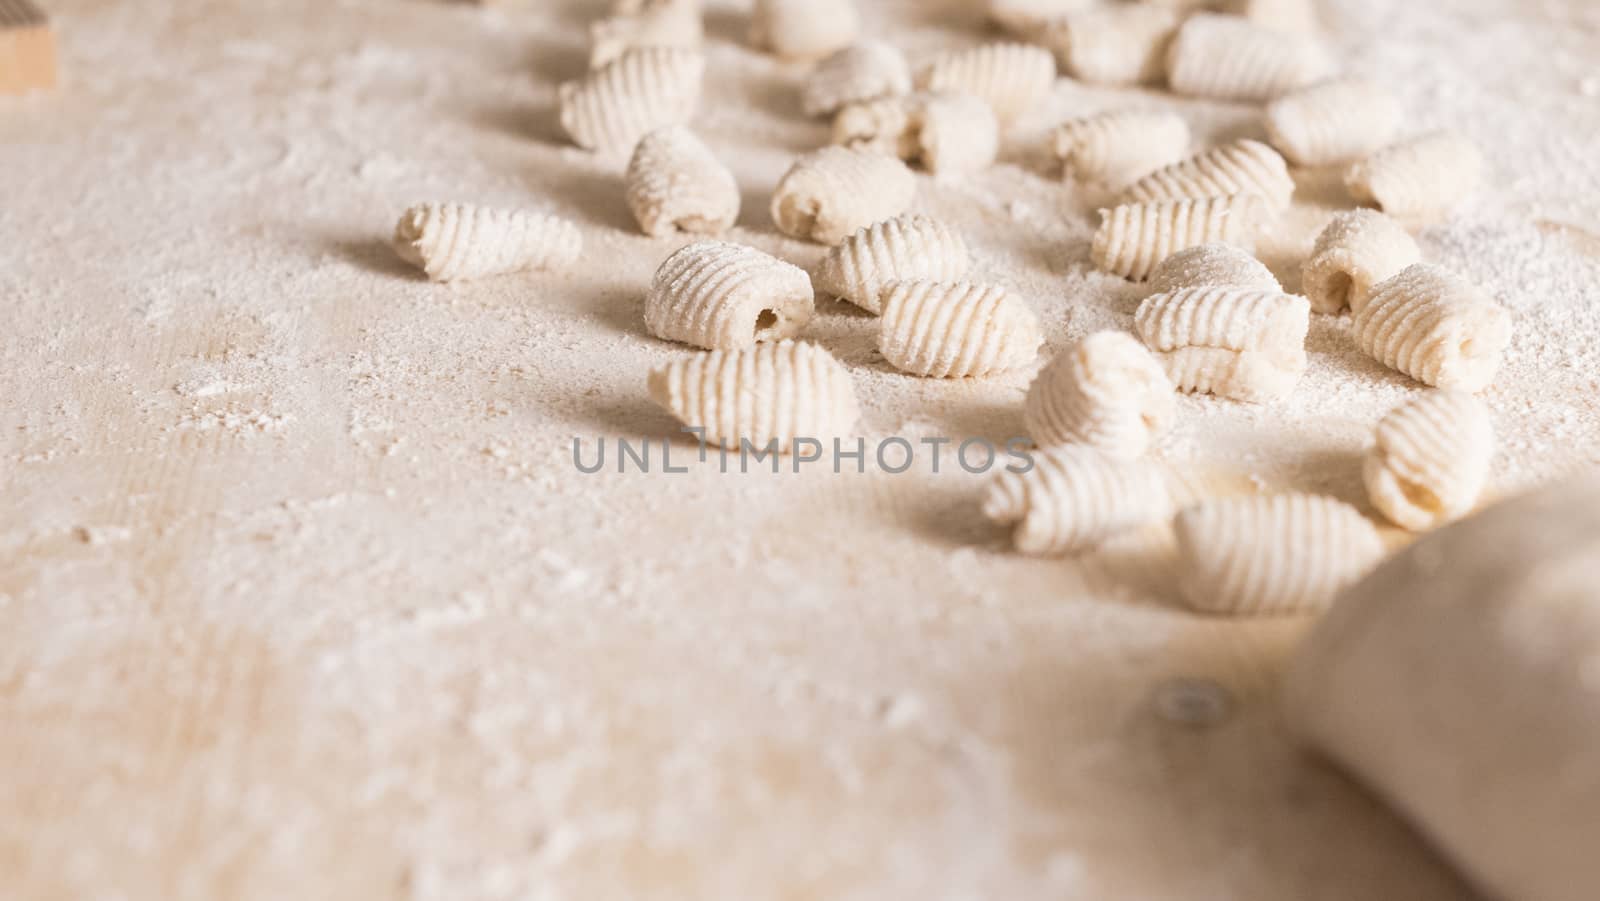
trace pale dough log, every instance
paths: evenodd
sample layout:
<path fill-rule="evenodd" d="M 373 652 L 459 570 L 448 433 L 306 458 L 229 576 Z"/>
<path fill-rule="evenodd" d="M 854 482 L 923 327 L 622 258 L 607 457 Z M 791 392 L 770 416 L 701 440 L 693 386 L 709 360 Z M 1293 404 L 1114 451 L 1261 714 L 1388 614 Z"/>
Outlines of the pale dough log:
<path fill-rule="evenodd" d="M 1508 901 L 1593 901 L 1600 877 L 1600 641 L 1600 474 L 1591 473 L 1508 503 L 1426 537 L 1348 590 L 1303 646 L 1289 673 L 1286 699 L 1291 725 L 1298 734 L 1354 773 L 1407 816 L 1484 889 Z"/>

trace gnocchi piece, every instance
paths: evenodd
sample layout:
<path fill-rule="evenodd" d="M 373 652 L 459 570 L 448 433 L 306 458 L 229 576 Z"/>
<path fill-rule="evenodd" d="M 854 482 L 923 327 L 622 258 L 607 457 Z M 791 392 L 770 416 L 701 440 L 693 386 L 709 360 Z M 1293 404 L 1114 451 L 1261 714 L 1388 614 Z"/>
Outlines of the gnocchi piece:
<path fill-rule="evenodd" d="M 1319 26 L 1313 0 L 1238 0 L 1235 7 L 1238 14 L 1255 24 L 1280 32 L 1307 34 L 1316 32 Z"/>
<path fill-rule="evenodd" d="M 1123 332 L 1105 331 L 1088 336 L 1052 360 L 1031 384 L 1024 405 L 1024 422 L 1028 433 L 1040 447 L 1082 443 L 1112 457 L 1133 458 L 1144 454 L 1175 417 L 1174 389 L 1160 365 L 1135 338 Z"/>
<path fill-rule="evenodd" d="M 1154 268 L 1146 286 L 1150 294 L 1170 293 L 1184 288 L 1207 287 L 1227 287 L 1263 291 L 1282 292 L 1282 287 L 1270 270 L 1252 254 L 1228 244 L 1209 243 L 1174 253 Z"/>
<path fill-rule="evenodd" d="M 833 143 L 892 155 L 937 175 L 960 175 L 982 170 L 994 162 L 999 150 L 999 126 L 988 104 L 967 94 L 921 93 L 848 106 L 835 117 Z"/>
<path fill-rule="evenodd" d="M 591 25 L 591 69 L 603 66 L 630 50 L 645 47 L 675 47 L 698 49 L 703 41 L 703 22 L 697 0 L 674 0 L 654 4 L 631 13 L 622 13 L 597 21 Z"/>
<path fill-rule="evenodd" d="M 959 233 L 944 223 L 921 215 L 906 214 L 877 223 L 858 231 L 828 253 L 816 270 L 815 281 L 818 291 L 844 299 L 872 313 L 879 313 L 882 289 L 894 281 L 915 281 L 949 282 L 958 280 L 966 274 L 969 264 L 969 249 Z"/>
<path fill-rule="evenodd" d="M 1158 353 L 1172 383 L 1181 391 L 1210 393 L 1250 403 L 1279 398 L 1289 393 L 1306 367 L 1305 340 L 1309 326 L 1309 304 L 1304 298 L 1275 291 L 1219 287 L 1200 287 L 1153 295 L 1142 302 L 1135 314 L 1135 328 L 1147 347 Z"/>
<path fill-rule="evenodd" d="M 1056 73 L 1055 60 L 1049 51 L 1035 46 L 1012 43 L 993 43 L 943 54 L 921 75 L 920 86 L 929 91 L 969 94 L 988 102 L 1002 128 L 1047 98 L 1054 84 Z"/>
<path fill-rule="evenodd" d="M 1351 166 L 1345 176 L 1346 187 L 1356 200 L 1412 224 L 1424 224 L 1441 219 L 1459 202 L 1479 188 L 1485 174 L 1485 161 L 1476 146 L 1460 135 L 1449 132 L 1435 132 L 1382 149 Z"/>
<path fill-rule="evenodd" d="M 1290 160 L 1301 166 L 1322 166 L 1364 159 L 1391 142 L 1401 123 L 1402 111 L 1398 101 L 1380 85 L 1366 78 L 1349 77 L 1328 80 L 1285 95 L 1271 102 L 1265 109 L 1265 123 L 1270 142 Z"/>
<path fill-rule="evenodd" d="M 1002 28 L 1024 38 L 1030 37 L 1041 28 L 1067 14 L 1081 10 L 1093 5 L 1096 0 L 987 0 L 989 18 Z"/>
<path fill-rule="evenodd" d="M 1352 507 L 1331 497 L 1302 494 L 1282 494 L 1269 496 L 1230 497 L 1205 501 L 1180 512 L 1174 520 L 1180 563 L 1181 584 L 1187 605 L 1200 612 L 1231 615 L 1273 615 L 1312 612 L 1326 608 L 1340 591 L 1370 570 L 1384 555 L 1384 546 L 1374 526 Z"/>
<path fill-rule="evenodd" d="M 737 218 L 741 202 L 739 187 L 732 173 L 691 130 L 681 125 L 651 132 L 636 147 L 624 179 L 627 203 L 645 234 L 660 237 L 679 232 L 717 234 L 729 229 Z"/>
<path fill-rule="evenodd" d="M 904 212 L 910 205 L 915 193 L 915 177 L 899 160 L 870 152 L 837 147 L 826 147 L 799 158 L 780 181 L 772 198 L 771 215 L 778 228 L 788 236 L 833 246 L 861 228 Z"/>
<path fill-rule="evenodd" d="M 1498 370 L 1504 351 L 1510 343 L 1512 326 L 1508 312 L 1474 286 L 1440 267 L 1419 262 L 1374 287 L 1370 300 L 1353 317 L 1353 335 L 1364 352 L 1385 365 L 1431 386 L 1476 392 L 1487 386 Z"/>
<path fill-rule="evenodd" d="M 819 116 L 832 114 L 848 104 L 907 94 L 911 89 L 911 72 L 904 56 L 896 47 L 884 42 L 868 40 L 838 51 L 820 62 L 807 79 L 802 94 L 802 107 L 807 116 Z"/>
<path fill-rule="evenodd" d="M 1070 445 L 1032 452 L 1033 468 L 1025 472 L 1004 471 L 989 485 L 981 507 L 985 517 L 999 525 L 1014 525 L 1012 540 L 1019 553 L 1041 556 L 1059 556 L 1091 550 L 1110 539 L 1171 516 L 1172 500 L 1162 470 L 1150 461 L 1110 457 L 1091 447 Z"/>
<path fill-rule="evenodd" d="M 1071 120 L 1060 126 L 1055 133 L 1055 153 L 1062 160 L 1065 175 L 1083 181 L 1108 185 L 1119 189 L 1154 171 L 1186 159 L 1189 153 L 1190 133 L 1184 118 L 1173 113 L 1117 111 Z"/>
<path fill-rule="evenodd" d="M 658 337 L 710 349 L 736 350 L 764 341 L 779 341 L 796 336 L 813 317 L 813 290 L 809 276 L 799 268 L 751 247 L 717 241 L 702 241 L 685 246 L 667 258 L 655 274 L 644 301 L 644 319 L 649 332 Z"/>
<path fill-rule="evenodd" d="M 717 350 L 676 361 L 652 372 L 647 386 L 652 399 L 691 429 L 703 429 L 703 443 L 738 450 L 743 442 L 758 450 L 776 446 L 777 453 L 792 453 L 797 439 L 810 439 L 825 444 L 847 437 L 859 418 L 859 407 L 849 372 L 825 350 L 807 342 L 781 341 L 739 350 Z"/>
<path fill-rule="evenodd" d="M 1476 397 L 1462 391 L 1430 391 L 1394 409 L 1379 422 L 1375 434 L 1376 444 L 1365 459 L 1363 475 L 1372 504 L 1388 519 L 1407 530 L 1419 531 L 1439 526 L 1465 515 L 1474 507 L 1487 479 L 1494 450 L 1494 432 L 1488 408 Z"/>
<path fill-rule="evenodd" d="M 1268 146 L 1256 141 L 1246 139 L 1214 147 L 1149 173 L 1128 186 L 1121 195 L 1121 203 L 1150 203 L 1167 200 L 1197 199 L 1235 194 L 1255 194 L 1263 198 L 1273 212 L 1281 212 L 1290 206 L 1295 184 L 1282 157 Z"/>
<path fill-rule="evenodd" d="M 882 323 L 877 346 L 885 359 L 900 370 L 925 377 L 952 378 L 980 376 L 1032 364 L 1043 341 L 1038 319 L 1027 305 L 1009 295 L 1003 288 L 958 282 L 902 281 L 889 284 L 881 295 Z"/>
<path fill-rule="evenodd" d="M 413 205 L 399 218 L 392 243 L 401 259 L 422 269 L 430 280 L 442 282 L 471 279 L 531 269 L 562 269 L 576 262 L 582 251 L 582 236 L 574 224 L 554 216 L 520 210 L 498 209 L 457 203 Z"/>
<path fill-rule="evenodd" d="M 1333 66 L 1321 44 L 1307 36 L 1275 31 L 1237 16 L 1200 13 L 1191 16 L 1178 31 L 1169 49 L 1167 70 L 1169 84 L 1176 93 L 1223 100 L 1266 101 L 1309 85 L 1330 75 Z"/>
<path fill-rule="evenodd" d="M 1203 244 L 1221 242 L 1253 250 L 1256 237 L 1265 224 L 1267 216 L 1266 203 L 1259 195 L 1246 194 L 1195 200 L 1171 200 L 1154 203 L 1128 204 L 1101 211 L 1102 223 L 1093 240 L 1091 254 L 1095 265 L 1104 271 L 1135 281 L 1145 280 L 1154 267 L 1175 252 Z"/>
<path fill-rule="evenodd" d="M 1319 235 L 1311 255 L 1302 266 L 1303 289 L 1315 312 L 1333 314 L 1347 308 L 1357 313 L 1365 306 L 1374 286 L 1396 275 L 1409 266 L 1420 261 L 1421 251 L 1413 238 L 1395 221 L 1375 210 L 1360 209 L 1337 214 Z"/>
<path fill-rule="evenodd" d="M 1043 30 L 1043 43 L 1054 50 L 1063 68 L 1078 80 L 1093 84 L 1122 87 L 1159 83 L 1165 75 L 1166 55 L 1181 18 L 1176 11 L 1146 4 L 1123 3 L 1094 7 L 1066 16 L 1047 25 Z"/>
<path fill-rule="evenodd" d="M 699 51 L 673 47 L 645 47 L 627 51 L 579 81 L 563 83 L 559 88 L 560 120 L 564 129 L 581 148 L 610 153 L 630 152 L 644 135 L 661 127 L 686 123 L 693 115 L 698 104 L 705 61 Z"/>
<path fill-rule="evenodd" d="M 860 31 L 860 16 L 854 0 L 755 0 L 751 21 L 750 40 L 753 45 L 787 59 L 813 59 L 823 57 L 848 47 L 856 41 Z"/>

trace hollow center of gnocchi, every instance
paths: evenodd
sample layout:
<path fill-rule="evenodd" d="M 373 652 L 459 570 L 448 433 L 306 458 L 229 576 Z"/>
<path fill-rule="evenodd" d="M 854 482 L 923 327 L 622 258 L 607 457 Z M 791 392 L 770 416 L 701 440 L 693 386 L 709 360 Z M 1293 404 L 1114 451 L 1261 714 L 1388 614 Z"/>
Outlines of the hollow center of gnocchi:
<path fill-rule="evenodd" d="M 758 314 L 755 324 L 755 336 L 759 340 L 765 335 L 771 332 L 780 322 L 780 318 L 777 312 L 771 309 L 764 309 Z"/>

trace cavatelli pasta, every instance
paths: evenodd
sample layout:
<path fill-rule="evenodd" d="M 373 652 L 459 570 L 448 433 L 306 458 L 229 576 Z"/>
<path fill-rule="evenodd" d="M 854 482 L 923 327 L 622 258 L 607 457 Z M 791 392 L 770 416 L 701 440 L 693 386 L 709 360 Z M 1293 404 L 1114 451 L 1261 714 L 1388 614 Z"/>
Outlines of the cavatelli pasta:
<path fill-rule="evenodd" d="M 397 254 L 404 260 L 423 269 L 429 279 L 442 282 L 470 279 L 529 269 L 555 269 L 572 265 L 582 252 L 582 237 L 575 225 L 558 217 L 526 211 L 500 209 L 453 203 L 416 205 L 407 210 L 397 222 L 393 241 Z"/>
<path fill-rule="evenodd" d="M 693 115 L 698 104 L 705 61 L 697 50 L 666 47 L 647 47 L 630 50 L 578 81 L 565 83 L 559 88 L 561 125 L 580 147 L 607 152 L 629 152 L 645 134 L 663 127 L 686 123 Z"/>
<path fill-rule="evenodd" d="M 704 429 L 704 443 L 738 450 L 744 441 L 754 448 L 768 448 L 775 443 L 778 453 L 792 453 L 797 438 L 813 439 L 829 447 L 834 439 L 847 437 L 859 418 L 859 407 L 848 371 L 834 358 L 819 346 L 804 342 L 784 341 L 733 351 L 717 350 L 682 359 L 655 370 L 649 377 L 649 393 L 655 401 L 691 429 Z"/>
<path fill-rule="evenodd" d="M 957 282 L 903 281 L 890 284 L 881 295 L 881 325 L 878 346 L 884 358 L 899 370 L 938 379 L 979 376 L 1032 364 L 1043 341 L 1037 316 L 1024 303 L 1010 296 L 1003 288 Z"/>
<path fill-rule="evenodd" d="M 1179 94 L 1229 100 L 1254 101 L 1270 100 L 1325 78 L 1332 70 L 1331 62 L 1321 45 L 1311 38 L 1265 28 L 1238 16 L 1201 13 L 1191 16 L 1178 31 L 1169 49 L 1167 70 L 1169 85 Z"/>
<path fill-rule="evenodd" d="M 717 241 L 703 241 L 688 245 L 667 258 L 656 273 L 644 300 L 644 322 L 652 335 L 709 349 L 738 349 L 763 341 L 778 341 L 796 336 L 813 317 L 813 291 L 809 276 L 799 268 L 750 247 Z"/>
<path fill-rule="evenodd" d="M 1282 287 L 1270 270 L 1253 255 L 1237 247 L 1228 244 L 1212 243 L 1186 249 L 1173 254 L 1154 268 L 1146 285 L 1149 294 L 1170 293 L 1184 288 L 1222 287 L 1281 292 Z"/>
<path fill-rule="evenodd" d="M 1357 580 L 1380 560 L 1385 550 L 1375 528 L 1352 507 L 1330 497 L 1299 494 L 1211 499 L 1180 512 L 1173 522 L 1179 549 L 1181 582 L 1186 603 L 1199 612 L 1234 615 L 1267 615 L 1309 612 L 1325 608 L 1342 588 Z"/>
<path fill-rule="evenodd" d="M 625 195 L 630 208 L 645 234 L 658 237 L 679 232 L 717 234 L 731 227 L 737 218 L 741 201 L 738 184 L 732 173 L 716 158 L 705 144 L 686 127 L 673 126 L 650 133 L 636 147 L 625 176 Z"/>
<path fill-rule="evenodd" d="M 1335 314 L 1346 308 L 1356 312 L 1364 307 L 1375 285 L 1392 277 L 1420 260 L 1421 252 L 1414 239 L 1395 221 L 1374 210 L 1361 209 L 1337 214 L 1319 235 L 1311 255 L 1302 266 L 1303 289 L 1315 312 Z"/>
<path fill-rule="evenodd" d="M 971 173 L 992 164 L 999 148 L 999 126 L 988 104 L 968 94 L 920 93 L 846 106 L 834 119 L 834 144 L 892 155 L 937 175 Z"/>
<path fill-rule="evenodd" d="M 703 26 L 701 13 L 697 0 L 674 0 L 651 5 L 632 13 L 620 13 L 591 24 L 591 44 L 590 67 L 600 67 L 614 60 L 629 50 L 645 47 L 675 47 L 698 49 L 703 41 Z"/>
<path fill-rule="evenodd" d="M 1122 3 L 1091 7 L 1048 23 L 1043 29 L 1043 43 L 1054 50 L 1063 68 L 1074 77 L 1087 83 L 1113 86 L 1128 86 L 1159 83 L 1165 75 L 1167 51 L 1180 19 L 1177 12 L 1154 5 Z"/>
<path fill-rule="evenodd" d="M 1127 333 L 1107 331 L 1090 335 L 1050 361 L 1030 386 L 1024 405 L 1025 428 L 1038 446 L 1047 447 L 1068 444 L 1084 444 L 1113 457 L 1140 457 L 1170 424 L 1175 412 L 1172 384 L 1148 350 Z"/>
<path fill-rule="evenodd" d="M 1321 166 L 1363 159 L 1391 142 L 1401 122 L 1402 110 L 1393 95 L 1371 80 L 1356 76 L 1325 81 L 1282 96 L 1269 104 L 1265 112 L 1265 122 L 1270 142 L 1290 160 L 1301 166 Z"/>
<path fill-rule="evenodd" d="M 1024 472 L 1004 471 L 989 486 L 981 507 L 986 517 L 999 525 L 1014 525 L 1013 542 L 1017 550 L 1029 555 L 1056 556 L 1091 550 L 1111 538 L 1161 520 L 1170 515 L 1173 501 L 1162 471 L 1150 461 L 1114 458 L 1086 446 L 1062 446 L 1032 453 L 1033 468 Z"/>
<path fill-rule="evenodd" d="M 832 130 L 832 144 L 884 154 L 909 161 L 919 153 L 916 131 L 913 127 L 914 117 L 921 114 L 915 108 L 918 97 L 914 96 L 890 97 L 850 104 L 835 113 Z"/>
<path fill-rule="evenodd" d="M 1055 150 L 1068 177 L 1121 188 L 1152 172 L 1185 159 L 1189 154 L 1190 133 L 1184 118 L 1173 113 L 1117 111 L 1071 120 L 1058 127 L 1055 134 Z"/>
<path fill-rule="evenodd" d="M 1256 141 L 1246 139 L 1214 147 L 1149 173 L 1128 186 L 1121 195 L 1121 203 L 1151 203 L 1164 200 L 1195 199 L 1236 194 L 1255 194 L 1263 198 L 1274 212 L 1289 208 L 1295 186 L 1284 159 L 1268 146 Z"/>
<path fill-rule="evenodd" d="M 895 281 L 922 281 L 949 282 L 958 280 L 966 274 L 969 264 L 969 253 L 966 243 L 958 232 L 944 223 L 921 215 L 905 214 L 872 225 L 856 232 L 827 254 L 816 269 L 815 284 L 821 292 L 844 299 L 875 314 L 880 311 L 880 295 L 886 286 Z"/>
<path fill-rule="evenodd" d="M 1353 335 L 1363 351 L 1378 361 L 1430 386 L 1475 392 L 1487 386 L 1496 373 L 1511 336 L 1510 314 L 1474 286 L 1438 266 L 1418 263 L 1374 287 L 1371 298 L 1353 318 Z"/>
<path fill-rule="evenodd" d="M 1461 200 L 1475 191 L 1483 181 L 1485 165 L 1481 152 L 1469 141 L 1456 133 L 1436 132 L 1388 147 L 1351 166 L 1345 176 L 1346 187 L 1358 202 L 1375 207 L 1394 217 L 1413 224 L 1423 224 L 1442 218 Z"/>
<path fill-rule="evenodd" d="M 1001 125 L 1005 126 L 1048 97 L 1055 81 L 1056 63 L 1050 52 L 1040 47 L 1011 43 L 991 43 L 968 49 L 949 52 L 940 57 L 921 75 L 920 86 L 929 91 L 970 94 L 987 102 Z"/>
<path fill-rule="evenodd" d="M 848 104 L 907 94 L 911 89 L 911 73 L 904 56 L 897 48 L 884 42 L 868 40 L 860 42 L 837 52 L 822 60 L 807 78 L 802 95 L 802 106 L 806 116 L 830 115 Z"/>
<path fill-rule="evenodd" d="M 1171 200 L 1155 203 L 1129 204 L 1102 211 L 1102 223 L 1093 240 L 1091 254 L 1095 265 L 1105 271 L 1136 281 L 1143 281 L 1155 266 L 1175 252 L 1206 243 L 1221 242 L 1251 249 L 1266 220 L 1266 204 L 1259 195 L 1247 194 L 1198 200 Z"/>
<path fill-rule="evenodd" d="M 1148 348 L 1157 352 L 1170 380 L 1179 390 L 1210 393 L 1243 401 L 1258 402 L 1287 395 L 1307 365 L 1304 344 L 1309 325 L 1309 306 L 1306 299 L 1276 291 L 1202 286 L 1152 296 L 1143 301 L 1135 313 L 1136 330 Z"/>
<path fill-rule="evenodd" d="M 838 147 L 826 147 L 801 157 L 781 179 L 772 198 L 771 217 L 785 235 L 826 244 L 837 244 L 857 230 L 907 210 L 915 193 L 915 177 L 899 160 L 870 152 Z"/>
<path fill-rule="evenodd" d="M 1305 367 L 1277 351 L 1234 351 L 1221 348 L 1199 347 L 1184 347 L 1155 355 L 1175 389 L 1183 393 L 1207 394 L 1248 403 L 1263 403 L 1283 398 L 1292 392 Z"/>
<path fill-rule="evenodd" d="M 1429 391 L 1394 409 L 1379 422 L 1375 434 L 1376 443 L 1364 462 L 1364 478 L 1371 502 L 1384 516 L 1403 528 L 1418 531 L 1435 527 L 1461 517 L 1473 508 L 1487 479 L 1494 450 L 1493 426 L 1487 407 L 1476 396 L 1458 391 Z"/>
<path fill-rule="evenodd" d="M 768 50 L 781 57 L 793 59 L 811 59 L 823 57 L 847 47 L 856 41 L 860 31 L 860 16 L 854 0 L 755 0 L 751 21 L 750 35 L 751 43 L 759 48 Z"/>

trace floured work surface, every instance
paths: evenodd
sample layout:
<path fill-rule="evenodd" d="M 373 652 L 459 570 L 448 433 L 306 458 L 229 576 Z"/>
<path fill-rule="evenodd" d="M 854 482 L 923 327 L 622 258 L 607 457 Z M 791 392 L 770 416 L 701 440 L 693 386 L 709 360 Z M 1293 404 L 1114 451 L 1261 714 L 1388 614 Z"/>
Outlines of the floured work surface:
<path fill-rule="evenodd" d="M 556 2 L 494 8 L 422 2 L 104 3 L 53 4 L 69 88 L 0 103 L 0 279 L 8 323 L 0 342 L 0 799 L 0 871 L 18 898 L 563 897 L 1458 899 L 1465 891 L 1399 823 L 1341 778 L 1289 748 L 1270 701 L 1301 620 L 1225 622 L 1181 611 L 1161 547 L 1130 543 L 1075 562 L 1017 558 L 977 511 L 983 480 L 922 456 L 908 473 L 660 473 L 579 473 L 572 439 L 670 437 L 676 425 L 647 398 L 646 372 L 686 351 L 645 336 L 639 303 L 654 267 L 682 242 L 641 236 L 624 205 L 620 167 L 566 145 L 555 123 L 555 84 L 583 71 L 586 23 L 599 4 Z M 1337 51 L 1399 92 L 1417 127 L 1457 127 L 1483 146 L 1497 175 L 1454 219 L 1419 236 L 1426 256 L 1481 284 L 1515 315 L 1518 335 L 1487 399 L 1501 440 L 1490 492 L 1501 495 L 1595 458 L 1600 266 L 1600 14 L 1588 3 L 1340 3 Z M 919 180 L 915 209 L 955 223 L 975 250 L 974 279 L 1002 284 L 1040 313 L 1050 354 L 1093 329 L 1129 327 L 1136 291 L 1087 267 L 1096 199 L 1047 172 L 1046 130 L 1067 116 L 1138 103 L 1185 112 L 1201 141 L 1261 134 L 1259 108 L 1090 89 L 1060 80 L 1048 105 L 1019 122 L 999 167 L 965 180 Z M 1328 492 L 1364 509 L 1359 457 L 1379 416 L 1420 389 L 1353 350 L 1347 318 L 1315 317 L 1309 371 L 1289 401 L 1260 408 L 1187 397 L 1161 452 L 1229 486 Z M 826 141 L 827 127 L 799 115 L 799 69 L 748 50 L 734 3 L 709 7 L 707 100 L 694 126 L 739 177 L 745 208 L 733 237 L 810 267 L 822 250 L 779 238 L 766 215 L 771 190 L 794 156 Z M 386 246 L 398 213 L 426 199 L 545 208 L 583 224 L 587 264 L 569 276 L 523 275 L 446 287 L 424 282 Z M 869 439 L 1016 435 L 1029 371 L 964 383 L 900 376 L 874 355 L 874 321 L 828 301 L 810 331 L 852 371 Z M 921 59 L 982 38 L 977 15 L 953 0 L 865 4 L 866 28 Z M 1339 199 L 1337 177 L 1311 172 L 1268 259 L 1285 279 Z"/>

